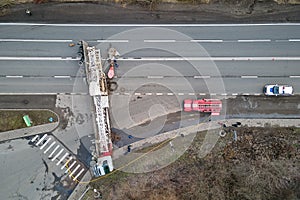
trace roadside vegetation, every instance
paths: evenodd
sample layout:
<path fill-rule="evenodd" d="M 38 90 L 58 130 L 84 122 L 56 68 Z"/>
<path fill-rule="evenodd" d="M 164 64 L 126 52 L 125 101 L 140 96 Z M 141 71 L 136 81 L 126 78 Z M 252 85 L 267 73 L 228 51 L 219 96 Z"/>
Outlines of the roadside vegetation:
<path fill-rule="evenodd" d="M 220 138 L 212 151 L 205 158 L 199 158 L 199 153 L 203 138 L 203 133 L 198 133 L 189 149 L 176 161 L 163 169 L 148 173 L 140 174 L 130 174 L 118 171 L 91 183 L 90 186 L 100 192 L 104 199 L 124 199 L 133 200 L 138 199 L 159 200 L 163 199 L 168 200 L 201 199 L 237 199 L 241 200 L 245 199 L 249 200 L 270 199 L 299 199 L 300 197 L 300 129 L 298 128 L 256 128 L 242 127 L 234 129 L 237 131 L 237 141 L 233 141 L 233 132 L 228 132 L 224 138 Z M 92 189 L 85 195 L 85 199 L 94 199 L 94 193 Z"/>
<path fill-rule="evenodd" d="M 57 122 L 58 120 L 56 114 L 48 110 L 20 110 L 16 111 L 6 110 L 1 110 L 0 113 L 0 132 L 18 129 L 23 128 L 27 127 L 26 126 L 25 122 L 23 120 L 23 116 L 27 114 L 30 118 L 32 122 L 32 126 L 45 124 L 49 122 L 49 118 L 53 117 L 53 122 Z"/>

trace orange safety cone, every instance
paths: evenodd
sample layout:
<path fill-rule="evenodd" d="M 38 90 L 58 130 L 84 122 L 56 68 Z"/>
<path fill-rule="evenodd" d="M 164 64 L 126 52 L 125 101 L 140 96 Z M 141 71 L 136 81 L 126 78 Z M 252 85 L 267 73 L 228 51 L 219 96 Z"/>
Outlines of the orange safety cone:
<path fill-rule="evenodd" d="M 114 69 L 113 65 L 111 65 L 108 72 L 108 78 L 111 79 L 114 77 Z"/>

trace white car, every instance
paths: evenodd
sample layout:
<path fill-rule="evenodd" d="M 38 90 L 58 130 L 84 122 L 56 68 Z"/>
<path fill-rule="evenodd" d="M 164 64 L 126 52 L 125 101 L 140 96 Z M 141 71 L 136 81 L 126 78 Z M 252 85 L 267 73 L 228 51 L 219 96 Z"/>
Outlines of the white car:
<path fill-rule="evenodd" d="M 265 85 L 264 90 L 265 91 L 263 91 L 265 95 L 272 96 L 285 96 L 292 95 L 293 93 L 293 87 L 288 85 L 282 85 L 274 84 L 272 85 Z"/>

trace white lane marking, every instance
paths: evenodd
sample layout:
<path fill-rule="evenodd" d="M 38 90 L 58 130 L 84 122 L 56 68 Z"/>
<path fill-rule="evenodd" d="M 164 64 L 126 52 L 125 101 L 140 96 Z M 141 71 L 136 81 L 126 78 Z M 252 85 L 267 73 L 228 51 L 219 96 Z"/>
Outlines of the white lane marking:
<path fill-rule="evenodd" d="M 211 97 L 212 96 L 218 95 L 215 93 L 210 93 Z"/>
<path fill-rule="evenodd" d="M 57 167 L 69 154 L 70 153 L 65 153 L 63 157 L 56 163 Z"/>
<path fill-rule="evenodd" d="M 174 93 L 167 93 L 168 96 L 170 96 L 174 95 Z"/>
<path fill-rule="evenodd" d="M 49 139 L 47 140 L 46 141 L 40 148 L 41 150 L 50 142 L 51 138 L 47 138 Z"/>
<path fill-rule="evenodd" d="M 194 76 L 195 79 L 200 79 L 211 78 L 211 76 Z"/>
<path fill-rule="evenodd" d="M 206 95 L 206 93 L 199 93 L 199 95 Z"/>
<path fill-rule="evenodd" d="M 300 42 L 300 39 L 290 39 L 287 41 L 292 42 Z"/>
<path fill-rule="evenodd" d="M 300 76 L 288 76 L 291 78 L 300 78 Z"/>
<path fill-rule="evenodd" d="M 149 95 L 149 96 L 153 94 L 151 93 L 145 93 L 145 95 Z"/>
<path fill-rule="evenodd" d="M 185 94 L 183 93 L 178 93 L 179 96 L 183 96 Z"/>
<path fill-rule="evenodd" d="M 54 78 L 71 78 L 71 76 L 54 76 Z"/>
<path fill-rule="evenodd" d="M 65 149 L 61 149 L 58 153 L 59 154 L 57 154 L 53 157 L 51 161 L 54 161 L 64 150 Z"/>
<path fill-rule="evenodd" d="M 0 60 L 31 60 L 29 61 L 38 60 L 44 60 L 48 61 L 53 60 L 51 61 L 64 60 L 78 60 L 81 58 L 74 58 L 70 59 L 59 57 L 9 57 L 5 56 L 7 57 L 0 57 Z"/>
<path fill-rule="evenodd" d="M 202 40 L 192 39 L 194 40 L 190 40 L 190 42 L 195 42 L 210 43 L 220 43 L 224 41 L 222 40 L 217 39 L 213 40 Z"/>
<path fill-rule="evenodd" d="M 188 95 L 193 96 L 191 95 L 195 95 L 195 93 L 188 93 Z"/>
<path fill-rule="evenodd" d="M 233 96 L 237 96 L 239 94 L 237 93 L 232 93 Z"/>
<path fill-rule="evenodd" d="M 81 169 L 81 170 L 73 179 L 73 181 L 77 180 L 77 178 L 81 175 L 84 170 L 85 169 Z"/>
<path fill-rule="evenodd" d="M 124 95 L 130 95 L 130 93 L 124 93 Z"/>
<path fill-rule="evenodd" d="M 23 76 L 19 76 L 18 75 L 14 76 L 6 76 L 6 78 L 23 78 Z"/>
<path fill-rule="evenodd" d="M 165 78 L 162 76 L 149 76 L 146 78 L 150 79 L 161 78 Z"/>
<path fill-rule="evenodd" d="M 135 58 L 132 57 L 128 58 L 118 58 L 119 61 L 184 61 L 188 60 L 195 61 L 212 61 L 210 60 L 217 61 L 251 61 L 249 60 L 256 61 L 276 61 L 274 60 L 283 61 L 287 61 L 291 60 L 291 61 L 295 60 L 296 61 L 300 60 L 300 57 L 147 57 Z M 1 61 L 1 57 L 0 59 Z"/>
<path fill-rule="evenodd" d="M 77 165 L 75 169 L 69 174 L 69 178 L 70 177 L 79 169 L 80 165 Z"/>
<path fill-rule="evenodd" d="M 97 42 L 110 43 L 126 43 L 130 41 L 128 40 L 97 40 Z"/>
<path fill-rule="evenodd" d="M 49 154 L 48 158 L 51 158 L 56 151 L 60 146 L 61 145 L 57 145 L 50 155 Z"/>
<path fill-rule="evenodd" d="M 176 42 L 176 40 L 144 40 L 145 43 L 152 43 L 150 42 L 155 43 L 161 43 L 159 42 L 163 43 Z"/>
<path fill-rule="evenodd" d="M 241 95 L 251 95 L 248 93 L 244 93 Z"/>
<path fill-rule="evenodd" d="M 35 140 L 40 136 L 36 135 L 31 141 L 31 142 L 35 142 Z"/>
<path fill-rule="evenodd" d="M 162 93 L 156 93 L 157 96 L 162 96 L 164 94 Z"/>
<path fill-rule="evenodd" d="M 227 95 L 227 93 L 223 93 L 220 95 L 225 96 Z"/>
<path fill-rule="evenodd" d="M 250 76 L 244 75 L 246 76 L 241 76 L 241 78 L 258 78 L 258 76 Z"/>
<path fill-rule="evenodd" d="M 62 43 L 71 42 L 74 40 L 50 40 L 34 39 L 0 39 L 0 42 L 46 42 L 50 43 L 48 42 L 52 43 L 50 42 L 57 43 Z"/>
<path fill-rule="evenodd" d="M 64 165 L 63 163 L 63 167 L 62 165 L 61 170 L 66 167 L 66 164 L 70 162 L 73 158 L 72 155 Z M 66 172 L 65 171 L 65 173 L 66 173 Z"/>
<path fill-rule="evenodd" d="M 141 93 L 135 93 L 136 97 L 137 96 L 141 95 Z"/>
<path fill-rule="evenodd" d="M 255 96 L 257 96 L 261 95 L 261 93 L 254 93 Z"/>
<path fill-rule="evenodd" d="M 246 42 L 244 43 L 249 42 L 271 42 L 271 40 L 269 39 L 258 39 L 256 40 L 238 40 L 238 42 Z"/>
<path fill-rule="evenodd" d="M 262 24 L 264 23 L 258 24 L 260 23 L 254 24 L 56 24 L 36 23 L 0 23 L 1 26 L 9 26 L 7 25 L 14 26 L 44 26 L 65 27 L 181 27 L 230 27 L 234 27 L 261 26 L 299 26 L 300 24 L 300 23 L 276 23 Z"/>
<path fill-rule="evenodd" d="M 45 154 L 50 150 L 52 146 L 55 146 L 53 145 L 57 142 L 53 141 L 55 142 L 51 142 L 53 143 L 44 151 L 44 155 Z"/>
<path fill-rule="evenodd" d="M 77 161 L 76 160 L 69 166 L 68 166 L 66 171 L 64 172 L 66 173 L 71 170 L 71 169 L 75 164 Z M 67 164 L 67 163 L 66 162 L 66 164 Z"/>
<path fill-rule="evenodd" d="M 47 134 L 43 135 L 43 137 L 36 143 L 37 147 L 47 136 Z"/>

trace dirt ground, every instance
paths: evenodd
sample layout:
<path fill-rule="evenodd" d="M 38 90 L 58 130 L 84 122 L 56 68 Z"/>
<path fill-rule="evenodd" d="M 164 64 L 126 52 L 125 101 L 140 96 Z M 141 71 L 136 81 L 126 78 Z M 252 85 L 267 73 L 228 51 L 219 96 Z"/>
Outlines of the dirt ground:
<path fill-rule="evenodd" d="M 103 199 L 112 199 L 117 200 L 121 199 L 134 200 L 142 199 L 157 200 L 172 200 L 199 199 L 203 200 L 208 199 L 214 200 L 225 199 L 251 200 L 264 199 L 300 199 L 300 133 L 300 129 L 290 128 L 252 128 L 243 127 L 235 129 L 237 133 L 237 141 L 233 141 L 233 135 L 232 130 L 227 129 L 227 134 L 224 138 L 220 138 L 212 151 L 205 158 L 199 158 L 198 153 L 205 134 L 199 132 L 193 143 L 183 156 L 173 163 L 162 169 L 150 173 L 138 174 L 131 174 L 120 172 L 115 173 L 91 184 L 92 188 L 96 188 L 102 195 Z M 94 194 L 91 189 L 84 198 L 86 199 L 93 199 Z"/>
<path fill-rule="evenodd" d="M 52 2 L 37 4 L 24 4 L 5 6 L 1 11 L 0 22 L 24 22 L 57 23 L 138 23 L 229 23 L 256 23 L 279 22 L 300 22 L 300 5 L 296 5 L 278 4 L 269 0 L 240 0 L 236 1 L 222 0 L 215 0 L 208 4 L 199 4 L 196 0 L 189 3 L 163 3 L 156 1 L 155 5 L 149 3 L 150 1 L 127 1 L 117 3 L 104 2 L 100 1 L 96 3 L 81 3 L 88 1 L 83 1 L 75 3 L 70 3 Z M 28 7 L 32 12 L 32 16 L 26 16 L 25 11 Z"/>

